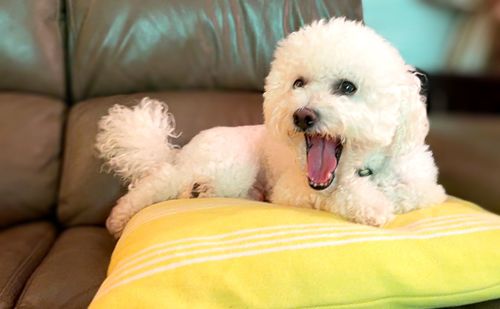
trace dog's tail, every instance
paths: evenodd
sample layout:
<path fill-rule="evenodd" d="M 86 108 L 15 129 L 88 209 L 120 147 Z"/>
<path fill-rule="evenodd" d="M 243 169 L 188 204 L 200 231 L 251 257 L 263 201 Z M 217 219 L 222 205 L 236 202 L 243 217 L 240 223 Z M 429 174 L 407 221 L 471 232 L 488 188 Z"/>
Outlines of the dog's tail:
<path fill-rule="evenodd" d="M 98 126 L 99 130 L 96 139 L 96 147 L 98 151 L 98 157 L 105 160 L 105 167 L 121 177 L 125 184 L 133 185 L 163 163 L 173 163 L 178 147 L 171 143 L 171 139 L 179 136 L 174 133 L 175 125 L 173 115 L 168 112 L 168 107 L 165 103 L 145 97 L 139 104 L 130 108 L 122 105 L 114 105 L 104 117 L 100 120 Z"/>

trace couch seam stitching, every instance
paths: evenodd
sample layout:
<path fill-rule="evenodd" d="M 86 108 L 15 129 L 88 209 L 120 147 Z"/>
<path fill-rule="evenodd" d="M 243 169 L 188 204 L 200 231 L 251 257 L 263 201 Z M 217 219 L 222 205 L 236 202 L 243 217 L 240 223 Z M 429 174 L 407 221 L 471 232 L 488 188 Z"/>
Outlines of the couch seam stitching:
<path fill-rule="evenodd" d="M 36 272 L 38 268 L 42 263 L 44 259 L 50 251 L 51 246 L 49 245 L 47 252 L 29 275 L 26 281 L 23 285 L 21 293 L 17 296 L 17 298 L 15 302 L 14 308 L 16 308 L 19 302 L 24 296 L 28 287 L 30 286 L 32 281 L 31 279 L 32 277 Z M 32 254 L 41 247 L 44 241 L 50 240 L 51 236 L 49 236 L 44 239 L 38 243 L 37 247 L 33 250 L 31 255 L 27 258 L 25 262 L 34 255 Z M 0 295 L 1 297 L 1 292 Z"/>
<path fill-rule="evenodd" d="M 40 248 L 44 243 L 47 238 L 43 240 L 43 241 L 38 243 L 26 258 L 17 266 L 8 280 L 0 292 L 0 297 L 4 295 L 4 293 L 14 280 L 14 279 L 21 271 L 25 265 L 29 262 L 36 252 L 38 252 Z"/>

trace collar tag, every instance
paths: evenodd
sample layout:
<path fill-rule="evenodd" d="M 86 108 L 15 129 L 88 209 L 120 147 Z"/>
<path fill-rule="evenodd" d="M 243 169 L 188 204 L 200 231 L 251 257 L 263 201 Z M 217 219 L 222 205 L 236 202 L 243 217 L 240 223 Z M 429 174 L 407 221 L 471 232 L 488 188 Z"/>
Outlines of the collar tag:
<path fill-rule="evenodd" d="M 362 177 L 366 177 L 372 175 L 373 173 L 373 171 L 371 169 L 367 168 L 362 168 L 364 169 L 359 169 L 357 172 L 358 176 Z"/>

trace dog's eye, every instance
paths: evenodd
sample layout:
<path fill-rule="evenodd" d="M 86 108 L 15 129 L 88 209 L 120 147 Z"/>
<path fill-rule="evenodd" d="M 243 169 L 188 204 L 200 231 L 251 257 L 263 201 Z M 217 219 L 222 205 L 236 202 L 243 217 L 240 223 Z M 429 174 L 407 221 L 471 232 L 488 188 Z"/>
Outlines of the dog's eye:
<path fill-rule="evenodd" d="M 345 95 L 350 95 L 354 94 L 357 90 L 356 86 L 351 82 L 347 80 L 340 80 L 336 85 L 334 92 L 338 94 Z"/>
<path fill-rule="evenodd" d="M 293 88 L 295 89 L 296 88 L 300 88 L 304 87 L 305 83 L 305 81 L 301 78 L 299 78 L 295 80 L 293 84 Z"/>

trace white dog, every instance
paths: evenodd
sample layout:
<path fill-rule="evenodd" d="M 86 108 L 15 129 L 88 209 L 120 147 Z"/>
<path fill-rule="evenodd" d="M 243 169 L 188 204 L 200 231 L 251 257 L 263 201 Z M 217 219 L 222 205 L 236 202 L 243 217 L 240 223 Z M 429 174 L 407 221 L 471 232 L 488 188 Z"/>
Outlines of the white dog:
<path fill-rule="evenodd" d="M 278 44 L 265 86 L 264 101 L 265 125 L 238 127 L 218 127 L 201 132 L 180 150 L 169 141 L 175 137 L 173 117 L 163 103 L 146 98 L 136 107 L 114 106 L 99 124 L 100 131 L 97 137 L 97 148 L 109 167 L 130 184 L 128 193 L 118 201 L 107 221 L 108 230 L 118 238 L 128 220 L 143 207 L 168 199 L 202 197 L 229 197 L 268 200 L 273 203 L 327 210 L 359 223 L 381 226 L 398 214 L 443 201 L 446 197 L 443 188 L 437 184 L 437 170 L 432 155 L 424 141 L 429 127 L 423 98 L 420 94 L 420 80 L 392 46 L 373 31 L 358 22 L 338 18 L 314 23 L 290 35 Z"/>

